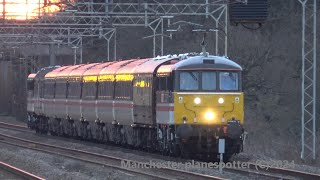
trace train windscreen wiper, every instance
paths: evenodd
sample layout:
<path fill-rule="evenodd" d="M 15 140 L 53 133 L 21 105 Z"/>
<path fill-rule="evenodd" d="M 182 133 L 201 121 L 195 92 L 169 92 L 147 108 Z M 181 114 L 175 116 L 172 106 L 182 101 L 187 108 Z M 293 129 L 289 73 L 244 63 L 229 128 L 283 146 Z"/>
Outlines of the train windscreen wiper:
<path fill-rule="evenodd" d="M 193 73 L 194 72 L 189 72 L 189 73 L 194 80 L 198 83 L 198 79 L 197 78 Z"/>

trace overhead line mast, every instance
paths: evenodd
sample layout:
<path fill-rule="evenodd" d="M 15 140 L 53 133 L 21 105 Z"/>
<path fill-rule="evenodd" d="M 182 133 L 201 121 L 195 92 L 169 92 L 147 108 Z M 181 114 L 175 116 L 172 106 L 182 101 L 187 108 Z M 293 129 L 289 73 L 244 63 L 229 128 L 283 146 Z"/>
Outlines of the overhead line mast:
<path fill-rule="evenodd" d="M 302 144 L 301 155 L 301 159 L 306 160 L 316 160 L 316 133 L 317 135 L 316 126 L 316 70 L 317 54 L 316 50 L 317 28 L 317 0 L 298 0 L 302 6 L 302 82 L 301 86 L 302 90 L 301 111 L 302 111 L 301 118 L 301 140 Z"/>

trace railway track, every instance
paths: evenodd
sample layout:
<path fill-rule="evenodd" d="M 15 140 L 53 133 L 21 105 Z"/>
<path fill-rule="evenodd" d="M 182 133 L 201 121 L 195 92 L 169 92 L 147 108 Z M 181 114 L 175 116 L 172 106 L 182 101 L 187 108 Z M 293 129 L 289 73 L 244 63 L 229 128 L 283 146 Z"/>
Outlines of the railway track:
<path fill-rule="evenodd" d="M 45 180 L 42 178 L 25 171 L 13 166 L 6 163 L 0 161 L 0 169 L 4 170 L 5 171 L 15 175 L 22 178 L 22 179 L 31 180 Z"/>
<path fill-rule="evenodd" d="M 252 170 L 256 170 L 262 172 L 276 174 L 280 174 L 289 176 L 304 179 L 320 179 L 320 175 L 318 174 L 309 173 L 305 172 L 288 169 L 280 168 L 271 167 L 267 167 L 266 164 L 263 168 L 260 164 L 251 163 L 248 163 L 250 169 Z"/>
<path fill-rule="evenodd" d="M 259 165 L 254 163 L 249 163 L 245 162 L 248 164 L 248 169 L 243 169 L 227 168 L 224 170 L 231 172 L 241 174 L 248 176 L 252 175 L 265 177 L 273 179 L 293 179 L 292 177 L 303 179 L 320 179 L 320 175 L 299 171 L 289 169 L 277 168 L 273 167 L 263 168 Z M 121 161 L 129 161 L 135 163 L 140 163 L 137 162 L 99 154 L 91 153 L 84 151 L 65 148 L 49 145 L 28 140 L 22 139 L 0 134 L 0 142 L 7 143 L 3 141 L 4 137 L 6 141 L 6 139 L 15 138 L 16 140 L 23 141 L 26 143 L 28 142 L 29 144 L 28 148 L 42 151 L 51 153 L 48 148 L 53 148 L 57 150 L 55 154 L 67 156 L 76 159 L 80 159 L 75 157 L 77 153 L 82 155 L 78 157 L 86 156 L 94 158 L 94 162 L 89 161 L 84 158 L 79 160 L 81 160 L 97 164 L 96 162 L 102 159 L 106 162 L 112 162 L 113 166 L 119 167 L 121 167 Z M 149 169 L 147 170 L 161 172 L 165 174 L 169 173 L 169 174 L 186 178 L 209 179 L 215 179 L 213 178 L 222 179 L 217 177 L 203 175 L 186 171 L 179 170 L 166 168 L 160 169 Z M 18 125 L 0 122 L 0 128 L 12 129 L 15 130 L 32 132 L 25 126 Z M 45 146 L 47 145 L 47 149 L 41 148 Z M 19 146 L 23 147 L 23 143 Z M 15 145 L 12 142 L 11 145 Z M 34 146 L 30 146 L 31 143 Z M 70 152 L 74 150 L 76 152 Z M 166 179 L 165 177 L 162 178 Z M 137 172 L 140 173 L 140 171 Z"/>
<path fill-rule="evenodd" d="M 0 134 L 0 142 L 11 145 L 31 149 L 48 153 L 60 155 L 71 158 L 91 163 L 108 167 L 120 170 L 120 171 L 124 171 L 128 173 L 149 178 L 156 179 L 209 179 L 220 180 L 224 178 L 222 178 L 206 175 L 191 172 L 163 167 L 163 168 L 128 168 L 123 167 L 122 162 L 130 162 L 133 164 L 143 164 L 146 162 L 138 162 L 130 160 L 104 155 L 73 149 L 51 145 L 28 140 L 7 135 L 3 134 Z"/>
<path fill-rule="evenodd" d="M 259 168 L 260 165 L 252 163 L 248 163 L 249 167 L 248 166 L 249 170 L 229 168 L 226 170 L 232 172 L 241 174 L 249 176 L 250 175 L 254 175 L 268 178 L 269 179 L 280 179 L 285 180 L 304 179 L 308 179 L 313 180 L 320 179 L 320 175 L 318 174 L 309 173 L 305 172 L 287 169 L 280 168 L 276 168 L 268 167 L 267 169 L 265 168 Z"/>
<path fill-rule="evenodd" d="M 3 122 L 0 122 L 0 128 L 1 128 L 16 130 L 22 131 L 33 132 L 26 126 L 14 124 L 11 124 Z"/>

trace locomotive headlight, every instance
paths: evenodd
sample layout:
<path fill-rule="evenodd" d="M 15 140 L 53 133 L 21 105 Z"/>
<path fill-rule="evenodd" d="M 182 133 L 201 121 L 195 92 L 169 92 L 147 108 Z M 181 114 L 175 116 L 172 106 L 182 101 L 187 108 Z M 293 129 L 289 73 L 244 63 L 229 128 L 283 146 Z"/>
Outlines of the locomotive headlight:
<path fill-rule="evenodd" d="M 198 97 L 197 96 L 194 100 L 195 105 L 196 104 L 200 104 L 201 103 L 201 99 Z"/>
<path fill-rule="evenodd" d="M 205 115 L 205 119 L 208 121 L 213 121 L 215 117 L 215 114 L 213 112 L 209 111 L 210 112 L 206 112 Z"/>
<path fill-rule="evenodd" d="M 219 105 L 220 104 L 223 104 L 224 102 L 224 98 L 220 97 L 218 100 Z"/>

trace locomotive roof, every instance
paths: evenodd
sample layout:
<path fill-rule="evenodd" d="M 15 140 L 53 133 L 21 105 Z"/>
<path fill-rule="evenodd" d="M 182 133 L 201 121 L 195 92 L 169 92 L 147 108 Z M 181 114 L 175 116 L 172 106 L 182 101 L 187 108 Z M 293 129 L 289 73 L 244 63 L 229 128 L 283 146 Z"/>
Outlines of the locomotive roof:
<path fill-rule="evenodd" d="M 172 65 L 172 70 L 197 70 L 242 70 L 241 66 L 236 63 L 225 57 L 217 56 L 195 56 L 193 57 L 188 57 L 187 59 L 180 61 L 173 66 Z"/>

